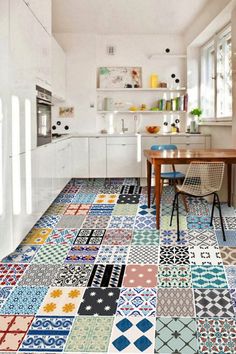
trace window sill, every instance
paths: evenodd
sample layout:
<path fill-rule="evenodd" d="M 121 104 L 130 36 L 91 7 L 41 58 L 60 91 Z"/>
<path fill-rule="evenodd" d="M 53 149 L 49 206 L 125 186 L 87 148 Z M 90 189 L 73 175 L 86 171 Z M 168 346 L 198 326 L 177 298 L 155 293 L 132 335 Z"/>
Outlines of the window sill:
<path fill-rule="evenodd" d="M 232 120 L 226 120 L 218 121 L 214 121 L 208 120 L 210 121 L 201 121 L 203 122 L 199 123 L 199 126 L 232 126 Z"/>

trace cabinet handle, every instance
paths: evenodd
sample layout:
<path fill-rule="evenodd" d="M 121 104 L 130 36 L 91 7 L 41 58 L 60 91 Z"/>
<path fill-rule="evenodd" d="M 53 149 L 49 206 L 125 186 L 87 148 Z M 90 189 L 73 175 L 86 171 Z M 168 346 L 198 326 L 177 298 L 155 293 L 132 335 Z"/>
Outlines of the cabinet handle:
<path fill-rule="evenodd" d="M 126 144 L 122 144 L 122 146 L 126 146 Z"/>

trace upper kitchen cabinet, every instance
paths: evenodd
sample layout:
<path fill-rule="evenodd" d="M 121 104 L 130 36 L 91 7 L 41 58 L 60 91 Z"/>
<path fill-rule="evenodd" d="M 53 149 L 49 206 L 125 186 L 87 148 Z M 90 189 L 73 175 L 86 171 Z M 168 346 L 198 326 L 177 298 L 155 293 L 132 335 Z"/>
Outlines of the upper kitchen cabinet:
<path fill-rule="evenodd" d="M 61 48 L 57 42 L 54 37 L 51 37 L 52 43 L 52 93 L 53 97 L 59 100 L 65 100 L 66 84 L 66 74 L 65 69 L 66 65 L 65 58 L 65 53 L 63 49 Z"/>
<path fill-rule="evenodd" d="M 52 26 L 52 5 L 51 0 L 23 0 L 30 9 L 34 15 L 45 29 L 49 34 L 51 34 Z"/>

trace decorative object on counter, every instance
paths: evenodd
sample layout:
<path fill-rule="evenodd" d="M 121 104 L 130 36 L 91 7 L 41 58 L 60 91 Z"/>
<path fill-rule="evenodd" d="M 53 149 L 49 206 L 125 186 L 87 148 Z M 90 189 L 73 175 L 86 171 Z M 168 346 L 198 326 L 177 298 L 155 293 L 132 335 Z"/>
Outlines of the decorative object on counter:
<path fill-rule="evenodd" d="M 145 127 L 147 132 L 151 134 L 155 134 L 159 133 L 159 132 L 161 128 L 160 126 L 147 126 Z"/>
<path fill-rule="evenodd" d="M 171 126 L 171 133 L 177 133 L 177 128 L 175 123 L 172 123 Z"/>
<path fill-rule="evenodd" d="M 180 131 L 180 126 L 179 128 L 180 120 L 179 119 L 175 119 L 175 123 L 176 129 L 177 131 L 175 132 L 179 133 Z"/>
<path fill-rule="evenodd" d="M 141 104 L 140 109 L 140 111 L 146 111 L 147 109 L 147 105 L 145 104 Z"/>
<path fill-rule="evenodd" d="M 59 117 L 62 118 L 73 118 L 74 116 L 74 107 L 59 107 Z"/>
<path fill-rule="evenodd" d="M 99 88 L 141 88 L 142 86 L 142 71 L 141 67 L 101 67 L 98 69 L 99 79 Z"/>
<path fill-rule="evenodd" d="M 187 94 L 186 94 L 167 100 L 163 99 L 159 99 L 157 102 L 157 106 L 160 111 L 185 111 L 187 110 L 187 106 L 188 98 Z"/>
<path fill-rule="evenodd" d="M 167 83 L 165 82 L 160 82 L 159 87 L 162 88 L 167 88 Z"/>
<path fill-rule="evenodd" d="M 69 130 L 69 126 L 67 125 L 65 126 L 64 127 L 65 130 Z"/>
<path fill-rule="evenodd" d="M 198 107 L 196 107 L 190 111 L 191 116 L 190 127 L 190 133 L 193 134 L 198 134 L 199 132 L 199 127 L 200 117 L 202 114 L 202 109 Z"/>
<path fill-rule="evenodd" d="M 101 134 L 107 134 L 108 133 L 106 129 L 102 129 L 101 132 Z"/>
<path fill-rule="evenodd" d="M 113 99 L 109 97 L 105 97 L 104 100 L 104 111 L 112 111 L 113 109 Z"/>
<path fill-rule="evenodd" d="M 169 123 L 166 121 L 163 123 L 163 133 L 169 133 L 170 131 Z"/>
<path fill-rule="evenodd" d="M 150 82 L 150 87 L 153 88 L 158 88 L 159 86 L 158 75 L 153 73 L 152 75 L 151 73 Z"/>
<path fill-rule="evenodd" d="M 138 107 L 133 105 L 134 106 L 129 107 L 129 111 L 135 112 L 138 111 Z"/>
<path fill-rule="evenodd" d="M 61 121 L 57 121 L 56 123 L 59 127 L 61 125 Z"/>

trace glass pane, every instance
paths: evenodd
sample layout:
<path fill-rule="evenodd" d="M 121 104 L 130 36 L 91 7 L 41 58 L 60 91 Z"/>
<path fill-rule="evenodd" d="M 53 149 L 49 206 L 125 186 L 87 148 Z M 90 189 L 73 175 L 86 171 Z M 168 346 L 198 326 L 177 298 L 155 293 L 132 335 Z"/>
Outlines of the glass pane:
<path fill-rule="evenodd" d="M 215 104 L 215 77 L 214 79 L 215 71 L 215 57 L 214 42 L 210 42 L 202 51 L 202 58 L 201 65 L 202 63 L 201 84 L 201 107 L 203 110 L 203 117 L 208 117 L 213 118 L 215 109 L 214 110 Z"/>

